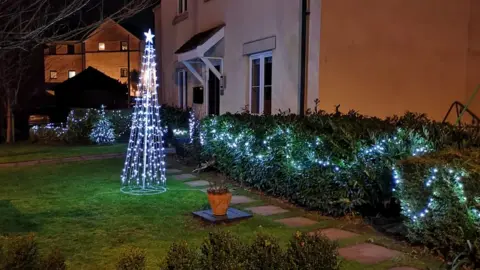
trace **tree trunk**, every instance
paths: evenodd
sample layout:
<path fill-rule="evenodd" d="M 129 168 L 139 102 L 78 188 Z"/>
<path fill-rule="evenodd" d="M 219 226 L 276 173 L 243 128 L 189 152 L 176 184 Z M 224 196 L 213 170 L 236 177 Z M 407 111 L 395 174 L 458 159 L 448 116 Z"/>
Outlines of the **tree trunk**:
<path fill-rule="evenodd" d="M 6 139 L 6 143 L 12 143 L 12 122 L 12 110 L 10 101 L 7 101 L 7 110 L 6 114 L 7 122 Z"/>

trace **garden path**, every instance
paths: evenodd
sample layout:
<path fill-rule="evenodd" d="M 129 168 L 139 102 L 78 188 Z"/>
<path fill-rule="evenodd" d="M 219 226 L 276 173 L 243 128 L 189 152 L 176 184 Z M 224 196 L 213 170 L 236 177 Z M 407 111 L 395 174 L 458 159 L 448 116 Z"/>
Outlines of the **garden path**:
<path fill-rule="evenodd" d="M 275 205 L 272 205 L 251 197 L 247 195 L 233 195 L 231 204 L 253 213 L 254 215 L 269 216 L 273 217 L 275 221 L 284 224 L 285 226 L 297 228 L 307 228 L 319 222 L 304 216 L 293 216 L 283 217 L 281 216 L 291 211 Z M 384 247 L 376 244 L 368 243 L 356 243 L 351 241 L 352 244 L 339 248 L 338 252 L 344 260 L 354 261 L 366 266 L 378 264 L 390 260 L 394 260 L 403 255 L 402 252 Z M 199 191 L 206 192 L 209 182 L 204 180 L 199 179 L 198 175 L 191 174 L 177 168 L 167 169 L 167 174 L 176 181 L 181 181 L 193 188 L 198 188 Z M 353 232 L 336 228 L 323 228 L 325 229 L 311 231 L 310 234 L 316 234 L 320 233 L 333 241 L 354 239 L 362 236 Z M 416 268 L 406 267 L 395 267 L 388 270 L 416 270 Z M 247 207 L 254 202 L 255 206 Z M 242 207 L 243 203 L 247 206 Z M 276 216 L 279 216 L 277 220 Z"/>

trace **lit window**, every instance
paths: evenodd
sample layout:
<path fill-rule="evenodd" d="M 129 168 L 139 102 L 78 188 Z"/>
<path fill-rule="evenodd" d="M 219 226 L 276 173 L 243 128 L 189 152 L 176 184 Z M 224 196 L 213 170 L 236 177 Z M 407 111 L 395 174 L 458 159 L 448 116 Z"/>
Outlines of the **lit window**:
<path fill-rule="evenodd" d="M 178 2 L 177 13 L 180 14 L 184 13 L 188 10 L 187 1 L 189 0 L 177 0 Z"/>
<path fill-rule="evenodd" d="M 105 49 L 105 43 L 99 43 L 98 49 L 101 51 L 104 51 Z"/>
<path fill-rule="evenodd" d="M 128 49 L 128 43 L 124 41 L 122 41 L 121 44 L 121 50 L 123 51 L 127 51 Z"/>
<path fill-rule="evenodd" d="M 262 112 L 267 115 L 270 115 L 272 111 L 272 56 L 271 52 L 250 56 L 250 109 L 251 113 L 257 114 Z"/>
<path fill-rule="evenodd" d="M 69 70 L 71 71 L 68 71 L 68 78 L 71 78 L 75 76 L 76 74 L 77 73 L 73 70 Z"/>
<path fill-rule="evenodd" d="M 57 79 L 57 71 L 51 70 L 50 73 L 50 79 Z"/>
<path fill-rule="evenodd" d="M 128 77 L 128 69 L 126 68 L 121 68 L 120 71 L 122 79 L 124 77 Z"/>
<path fill-rule="evenodd" d="M 186 109 L 187 108 L 187 104 L 188 98 L 187 100 L 188 95 L 187 88 L 187 74 L 186 70 L 177 70 L 177 77 L 178 97 L 178 103 L 179 107 Z"/>

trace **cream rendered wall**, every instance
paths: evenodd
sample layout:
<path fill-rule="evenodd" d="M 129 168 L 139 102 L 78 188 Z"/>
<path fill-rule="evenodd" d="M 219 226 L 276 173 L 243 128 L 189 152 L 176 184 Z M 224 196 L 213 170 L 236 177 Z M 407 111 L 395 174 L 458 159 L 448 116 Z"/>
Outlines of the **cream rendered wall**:
<path fill-rule="evenodd" d="M 249 57 L 243 55 L 243 44 L 252 41 L 276 35 L 276 47 L 273 51 L 273 64 L 272 113 L 276 113 L 280 109 L 284 110 L 291 109 L 293 113 L 298 113 L 298 87 L 299 67 L 300 1 L 296 0 L 224 0 L 226 4 L 225 17 L 226 21 L 225 38 L 225 51 L 224 66 L 227 79 L 227 85 L 224 96 L 221 96 L 220 113 L 241 111 L 244 106 L 249 104 Z"/>
<path fill-rule="evenodd" d="M 154 9 L 155 16 L 156 50 L 161 63 L 158 67 L 158 72 L 160 79 L 160 102 L 169 104 L 178 105 L 178 92 L 175 77 L 176 68 L 184 68 L 183 64 L 177 62 L 177 57 L 174 52 L 193 36 L 200 32 L 205 31 L 218 25 L 224 23 L 224 14 L 225 0 L 211 0 L 207 2 L 196 0 L 188 0 L 188 17 L 180 21 L 175 21 L 177 16 L 177 0 L 163 0 L 159 6 Z M 190 72 L 187 72 L 189 94 L 188 101 L 190 107 L 192 104 L 192 87 L 201 84 L 193 76 Z M 200 72 L 205 78 L 205 71 Z"/>
<path fill-rule="evenodd" d="M 466 99 L 467 56 L 470 0 L 361 0 L 323 0 L 321 10 L 320 71 L 319 77 L 321 108 L 330 111 L 334 110 L 334 105 L 341 104 L 340 110 L 345 112 L 353 108 L 363 114 L 383 117 L 395 114 L 402 114 L 406 111 L 425 112 L 433 119 L 442 120 L 452 102 L 456 100 L 462 101 Z M 471 64 L 471 70 L 479 69 Z M 473 81 L 467 88 L 472 89 Z"/>

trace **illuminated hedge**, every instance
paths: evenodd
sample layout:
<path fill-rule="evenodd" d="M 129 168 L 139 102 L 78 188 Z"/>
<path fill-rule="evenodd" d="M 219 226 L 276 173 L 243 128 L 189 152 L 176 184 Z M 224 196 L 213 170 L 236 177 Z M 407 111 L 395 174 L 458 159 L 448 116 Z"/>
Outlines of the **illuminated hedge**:
<path fill-rule="evenodd" d="M 391 168 L 399 159 L 414 155 L 420 155 L 433 149 L 433 145 L 416 131 L 399 128 L 389 120 L 382 120 L 375 118 L 368 118 L 352 113 L 347 115 L 333 115 L 317 114 L 302 118 L 292 115 L 260 116 L 246 114 L 226 115 L 207 118 L 202 121 L 200 138 L 205 154 L 216 156 L 218 168 L 232 178 L 244 184 L 254 187 L 272 195 L 285 198 L 295 203 L 333 215 L 342 215 L 366 207 L 373 209 L 377 208 L 390 199 L 392 194 Z"/>
<path fill-rule="evenodd" d="M 480 239 L 480 150 L 469 150 L 460 152 L 452 150 L 446 151 L 421 157 L 414 157 L 401 161 L 395 168 L 396 195 L 401 202 L 403 214 L 406 218 L 406 224 L 409 230 L 408 238 L 412 241 L 421 243 L 434 248 L 447 257 L 453 256 L 455 252 L 464 251 L 467 239 L 474 243 Z"/>

